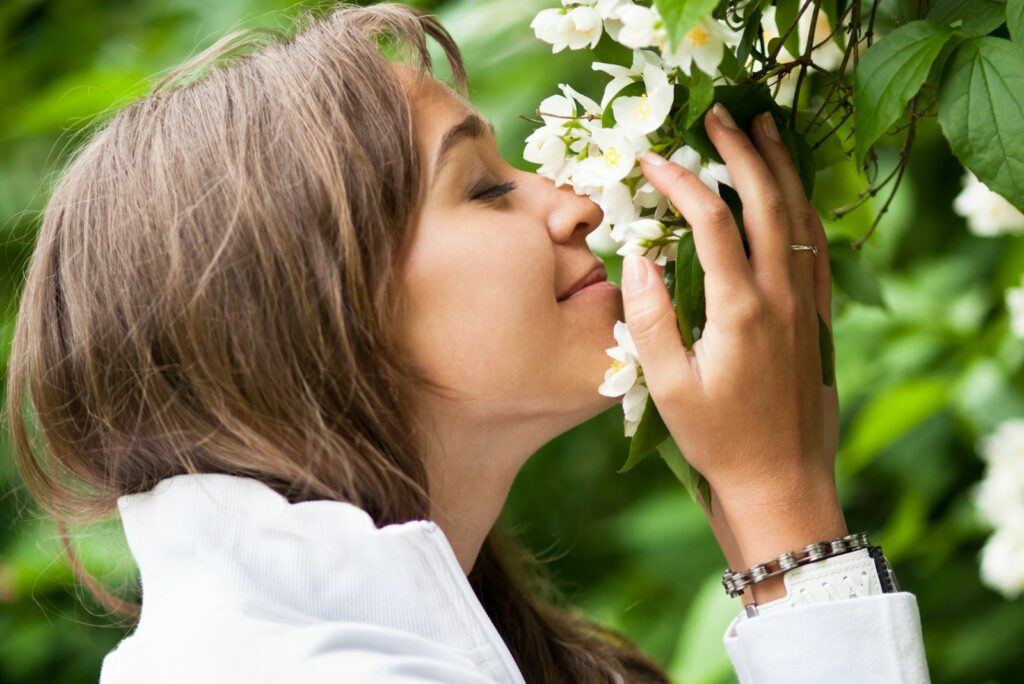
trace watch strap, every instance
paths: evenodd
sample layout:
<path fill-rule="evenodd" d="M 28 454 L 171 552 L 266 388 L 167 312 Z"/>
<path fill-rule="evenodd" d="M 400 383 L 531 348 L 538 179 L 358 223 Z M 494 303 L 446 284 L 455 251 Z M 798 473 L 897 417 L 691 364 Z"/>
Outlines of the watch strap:
<path fill-rule="evenodd" d="M 787 591 L 785 596 L 761 605 L 751 603 L 745 607 L 749 617 L 805 604 L 832 601 L 894 592 L 900 590 L 894 574 L 880 547 L 873 546 L 798 567 L 783 574 L 783 581 Z"/>

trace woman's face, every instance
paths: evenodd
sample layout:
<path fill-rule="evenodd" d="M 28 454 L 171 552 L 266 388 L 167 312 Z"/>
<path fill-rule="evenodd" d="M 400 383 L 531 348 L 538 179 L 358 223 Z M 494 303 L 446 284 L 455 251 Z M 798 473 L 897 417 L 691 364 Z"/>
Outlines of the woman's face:
<path fill-rule="evenodd" d="M 472 107 L 436 79 L 424 78 L 419 86 L 409 85 L 427 186 L 413 230 L 403 277 L 407 304 L 404 337 L 415 362 L 431 378 L 456 390 L 458 416 L 479 424 L 537 422 L 554 436 L 618 402 L 596 392 L 609 362 L 605 349 L 614 345 L 613 323 L 623 317 L 621 292 L 612 282 L 590 287 L 567 299 L 562 296 L 602 263 L 589 249 L 584 238 L 602 222 L 601 208 L 566 185 L 556 189 L 551 179 L 513 168 L 501 158 L 491 127 Z"/>

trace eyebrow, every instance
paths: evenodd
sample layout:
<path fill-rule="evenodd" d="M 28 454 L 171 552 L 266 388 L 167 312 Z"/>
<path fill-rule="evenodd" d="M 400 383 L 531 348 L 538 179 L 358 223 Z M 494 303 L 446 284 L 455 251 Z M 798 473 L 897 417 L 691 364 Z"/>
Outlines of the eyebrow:
<path fill-rule="evenodd" d="M 480 137 L 488 128 L 495 136 L 495 128 L 492 122 L 486 121 L 475 113 L 471 113 L 459 123 L 449 129 L 444 135 L 438 148 L 434 168 L 434 177 L 437 177 L 448 158 L 450 152 L 455 145 L 464 140 Z"/>

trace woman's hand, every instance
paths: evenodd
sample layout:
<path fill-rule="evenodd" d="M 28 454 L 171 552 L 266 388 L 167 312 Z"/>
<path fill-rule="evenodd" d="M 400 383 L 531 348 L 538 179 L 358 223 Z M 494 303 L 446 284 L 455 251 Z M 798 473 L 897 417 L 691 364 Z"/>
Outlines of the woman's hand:
<path fill-rule="evenodd" d="M 692 351 L 685 350 L 667 290 L 660 283 L 660 268 L 641 258 L 627 258 L 623 276 L 624 309 L 651 395 L 682 454 L 709 480 L 717 508 L 707 513 L 732 567 L 738 570 L 810 543 L 847 533 L 835 488 L 834 467 L 838 433 L 838 401 L 835 387 L 822 384 L 817 314 L 831 330 L 831 285 L 825 233 L 803 190 L 797 171 L 768 114 L 754 117 L 753 143 L 719 104 L 704 118 L 707 132 L 727 165 L 742 202 L 744 224 L 751 255 L 748 261 L 737 226 L 726 203 L 689 171 L 656 156 L 643 158 L 642 169 L 649 181 L 670 200 L 692 226 L 696 251 L 705 273 L 706 324 Z M 762 602 L 783 594 L 781 577 L 754 586 L 754 596 Z M 791 250 L 790 244 L 816 244 L 818 253 Z"/>

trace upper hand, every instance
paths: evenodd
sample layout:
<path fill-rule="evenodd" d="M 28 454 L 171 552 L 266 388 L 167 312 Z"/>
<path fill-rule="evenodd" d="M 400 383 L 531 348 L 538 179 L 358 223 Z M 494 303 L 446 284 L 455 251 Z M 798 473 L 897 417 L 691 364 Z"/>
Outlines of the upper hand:
<path fill-rule="evenodd" d="M 825 234 L 819 218 L 804 192 L 796 168 L 784 144 L 768 136 L 761 117 L 754 118 L 752 138 L 708 112 L 704 126 L 728 168 L 742 202 L 744 225 L 751 255 L 747 259 L 737 226 L 726 203 L 691 172 L 671 162 L 658 165 L 645 159 L 641 168 L 648 180 L 671 201 L 691 225 L 695 247 L 705 275 L 706 325 L 691 351 L 685 350 L 667 289 L 661 285 L 661 268 L 640 257 L 634 260 L 646 275 L 646 287 L 629 293 L 627 263 L 623 278 L 624 309 L 650 394 L 672 436 L 689 462 L 705 476 L 724 505 L 763 511 L 807 499 L 807 490 L 826 490 L 820 502 L 834 508 L 834 461 L 838 436 L 838 403 L 836 387 L 822 384 L 817 316 L 831 329 L 831 282 Z M 817 245 L 817 253 L 790 250 L 792 243 Z M 834 511 L 830 511 L 831 527 L 839 527 Z"/>

